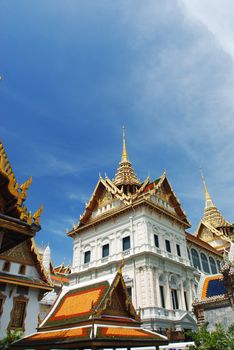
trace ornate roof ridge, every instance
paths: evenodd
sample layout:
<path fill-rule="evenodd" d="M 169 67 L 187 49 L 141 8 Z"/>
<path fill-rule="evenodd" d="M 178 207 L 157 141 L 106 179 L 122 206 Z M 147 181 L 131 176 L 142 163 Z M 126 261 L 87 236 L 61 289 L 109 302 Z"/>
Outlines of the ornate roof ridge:
<path fill-rule="evenodd" d="M 32 224 L 40 225 L 40 216 L 43 210 L 43 205 L 33 215 L 29 212 L 27 208 L 23 203 L 26 199 L 27 195 L 27 191 L 32 183 L 32 176 L 30 176 L 28 180 L 23 183 L 24 184 L 19 185 L 17 181 L 14 173 L 9 161 L 4 147 L 0 140 L 0 175 L 7 179 L 7 189 L 11 196 L 15 197 L 16 200 L 15 207 L 18 213 L 19 219 L 26 222 L 31 225 Z"/>
<path fill-rule="evenodd" d="M 49 284 L 51 286 L 53 286 L 53 282 L 52 284 L 49 274 L 44 267 L 42 261 L 37 247 L 34 239 L 32 237 L 31 242 L 31 251 L 34 255 L 36 259 L 37 262 L 36 267 L 39 273 L 45 282 Z"/>

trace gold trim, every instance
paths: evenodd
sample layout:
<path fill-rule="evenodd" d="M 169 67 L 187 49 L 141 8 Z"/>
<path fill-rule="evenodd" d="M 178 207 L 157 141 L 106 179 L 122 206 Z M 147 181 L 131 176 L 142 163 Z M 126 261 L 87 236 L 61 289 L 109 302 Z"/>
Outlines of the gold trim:
<path fill-rule="evenodd" d="M 48 286 L 34 282 L 31 283 L 26 281 L 20 281 L 13 278 L 11 278 L 0 276 L 0 282 L 8 283 L 10 284 L 26 286 L 38 289 L 52 290 L 54 289 L 50 286 Z"/>

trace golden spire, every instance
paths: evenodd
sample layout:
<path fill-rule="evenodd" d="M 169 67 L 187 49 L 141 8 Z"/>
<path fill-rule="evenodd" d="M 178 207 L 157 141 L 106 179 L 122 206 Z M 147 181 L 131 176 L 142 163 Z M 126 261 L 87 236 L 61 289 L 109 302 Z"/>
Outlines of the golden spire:
<path fill-rule="evenodd" d="M 215 228 L 218 229 L 225 228 L 225 231 L 227 235 L 230 230 L 230 227 L 232 231 L 232 226 L 222 215 L 214 204 L 208 191 L 204 177 L 202 172 L 201 170 L 201 175 L 204 187 L 205 197 L 205 207 L 203 219 L 206 222 L 210 224 Z"/>
<path fill-rule="evenodd" d="M 205 208 L 215 207 L 215 206 L 208 191 L 205 180 L 202 170 L 201 171 L 201 175 L 204 187 L 205 197 Z"/>
<path fill-rule="evenodd" d="M 133 185 L 138 187 L 140 186 L 140 182 L 137 178 L 131 163 L 128 158 L 128 155 L 126 147 L 125 129 L 123 126 L 123 145 L 121 161 L 120 161 L 114 181 L 115 186 L 122 186 L 128 185 L 132 186 Z"/>
<path fill-rule="evenodd" d="M 128 159 L 128 155 L 126 147 L 126 143 L 125 132 L 125 128 L 123 125 L 123 146 L 122 157 L 121 162 L 125 162 L 129 161 Z"/>

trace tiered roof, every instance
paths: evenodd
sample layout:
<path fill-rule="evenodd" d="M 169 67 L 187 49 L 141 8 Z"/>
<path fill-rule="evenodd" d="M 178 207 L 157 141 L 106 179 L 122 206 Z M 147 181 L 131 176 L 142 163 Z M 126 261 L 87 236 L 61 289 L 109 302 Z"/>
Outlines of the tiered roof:
<path fill-rule="evenodd" d="M 8 159 L 5 149 L 1 141 L 0 142 L 0 185 L 1 189 L 0 196 L 0 226 L 4 228 L 8 234 L 3 236 L 3 240 L 0 249 L 0 253 L 3 251 L 8 249 L 28 238 L 33 237 L 40 228 L 40 218 L 43 208 L 43 206 L 33 214 L 30 213 L 24 203 L 26 199 L 28 190 L 32 182 L 32 176 L 24 183 L 20 185 L 18 183 Z"/>
<path fill-rule="evenodd" d="M 38 332 L 13 344 L 13 348 L 19 349 L 23 348 L 32 349 L 47 349 L 58 348 L 67 349 L 74 348 L 117 347 L 130 347 L 167 344 L 167 338 L 151 331 L 141 328 L 140 319 L 135 310 L 128 296 L 127 290 L 123 280 L 121 271 L 120 269 L 115 277 L 109 276 L 91 281 L 72 287 L 64 287 L 61 293 L 49 314 L 39 327 Z"/>
<path fill-rule="evenodd" d="M 202 219 L 199 224 L 196 232 L 196 236 L 200 239 L 205 241 L 216 249 L 218 250 L 222 250 L 229 247 L 231 239 L 233 232 L 233 228 L 232 224 L 227 221 L 219 211 L 217 207 L 215 206 L 211 197 L 208 191 L 205 180 L 202 174 L 203 185 L 204 183 L 205 201 L 205 205 L 204 214 Z"/>
<path fill-rule="evenodd" d="M 123 137 L 123 145 L 122 158 L 115 178 L 113 181 L 105 175 L 105 178 L 100 177 L 98 182 L 89 201 L 86 205 L 85 209 L 79 220 L 78 224 L 74 225 L 72 230 L 68 232 L 68 236 L 72 236 L 90 225 L 97 224 L 116 215 L 118 215 L 134 207 L 142 205 L 146 205 L 154 210 L 166 215 L 174 220 L 178 221 L 187 228 L 191 226 L 190 222 L 187 219 L 186 215 L 181 206 L 179 201 L 174 192 L 168 180 L 165 172 L 157 179 L 151 182 L 149 176 L 142 182 L 138 180 L 128 158 L 126 147 L 125 134 Z"/>
<path fill-rule="evenodd" d="M 117 187 L 124 186 L 130 186 L 129 191 L 131 188 L 134 193 L 136 189 L 140 187 L 140 181 L 136 176 L 135 172 L 129 159 L 126 147 L 125 132 L 124 127 L 123 130 L 123 144 L 122 157 L 118 167 L 117 172 L 115 176 L 114 183 Z"/>

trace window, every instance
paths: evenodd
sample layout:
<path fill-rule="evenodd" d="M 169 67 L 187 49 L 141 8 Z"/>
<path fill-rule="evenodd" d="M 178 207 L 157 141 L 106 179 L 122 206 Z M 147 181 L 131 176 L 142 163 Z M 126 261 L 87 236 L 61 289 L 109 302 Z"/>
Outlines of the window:
<path fill-rule="evenodd" d="M 217 274 L 217 268 L 215 262 L 215 260 L 211 257 L 209 257 L 209 260 L 212 274 Z"/>
<path fill-rule="evenodd" d="M 5 291 L 6 287 L 6 284 L 1 282 L 0 285 L 0 291 Z"/>
<path fill-rule="evenodd" d="M 187 248 L 188 255 L 190 263 L 192 264 L 191 257 L 191 255 L 189 249 Z"/>
<path fill-rule="evenodd" d="M 191 251 L 193 265 L 194 267 L 199 269 L 200 270 L 201 270 L 201 266 L 199 256 L 196 250 L 192 248 Z"/>
<path fill-rule="evenodd" d="M 11 313 L 11 318 L 10 322 L 8 326 L 8 331 L 15 329 L 22 328 L 24 331 L 24 322 L 26 314 L 26 308 L 28 300 L 24 297 L 15 297 L 13 303 L 13 307 Z"/>
<path fill-rule="evenodd" d="M 210 270 L 207 257 L 206 256 L 204 253 L 201 253 L 201 257 L 202 265 L 204 272 L 209 273 L 210 273 Z"/>
<path fill-rule="evenodd" d="M 18 285 L 17 288 L 17 293 L 23 295 L 28 295 L 29 288 L 25 286 Z"/>
<path fill-rule="evenodd" d="M 179 309 L 178 299 L 177 294 L 177 290 L 175 289 L 171 289 L 172 302 L 173 308 L 174 309 Z"/>
<path fill-rule="evenodd" d="M 154 243 L 157 248 L 159 248 L 159 242 L 158 235 L 154 234 Z"/>
<path fill-rule="evenodd" d="M 84 254 L 84 264 L 86 264 L 90 262 L 91 258 L 91 251 L 86 251 Z"/>
<path fill-rule="evenodd" d="M 187 297 L 187 293 L 188 292 L 184 291 L 184 299 L 187 312 L 188 310 L 188 304 Z"/>
<path fill-rule="evenodd" d="M 129 298 L 132 299 L 132 288 L 131 287 L 127 287 L 127 290 Z"/>
<path fill-rule="evenodd" d="M 166 248 L 167 252 L 171 253 L 171 249 L 170 242 L 169 240 L 165 240 Z"/>
<path fill-rule="evenodd" d="M 216 260 L 218 268 L 218 270 L 219 272 L 221 268 L 221 264 L 219 260 Z"/>
<path fill-rule="evenodd" d="M 160 286 L 160 291 L 161 305 L 162 308 L 165 308 L 165 304 L 164 291 L 164 287 L 162 286 Z"/>
<path fill-rule="evenodd" d="M 10 271 L 10 264 L 11 266 L 10 262 L 6 261 L 5 260 L 3 267 L 3 271 L 8 272 Z"/>
<path fill-rule="evenodd" d="M 123 244 L 123 251 L 130 249 L 130 237 L 128 236 L 126 237 L 124 237 L 122 242 Z"/>
<path fill-rule="evenodd" d="M 102 257 L 105 258 L 103 257 L 108 257 L 109 255 L 109 244 L 106 244 L 102 246 Z"/>
<path fill-rule="evenodd" d="M 181 253 L 180 246 L 179 244 L 176 244 L 177 255 L 181 257 Z"/>
<path fill-rule="evenodd" d="M 25 265 L 21 265 L 19 268 L 19 272 L 17 273 L 24 275 L 26 274 L 26 266 Z"/>
<path fill-rule="evenodd" d="M 0 292 L 0 317 L 3 311 L 3 307 L 6 297 L 5 295 Z"/>

